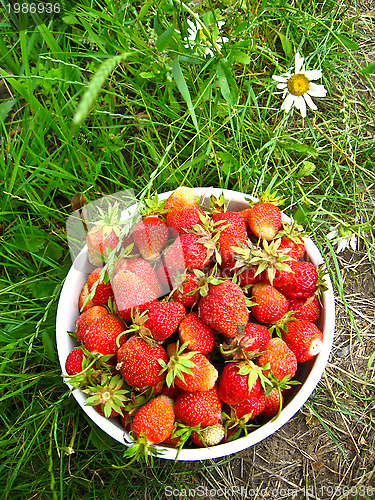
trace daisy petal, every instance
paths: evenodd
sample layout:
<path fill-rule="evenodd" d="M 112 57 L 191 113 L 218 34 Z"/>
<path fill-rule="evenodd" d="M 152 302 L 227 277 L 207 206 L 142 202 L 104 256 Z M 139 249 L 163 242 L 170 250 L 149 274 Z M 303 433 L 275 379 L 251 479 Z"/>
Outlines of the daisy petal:
<path fill-rule="evenodd" d="M 286 83 L 288 79 L 288 77 L 276 75 L 273 75 L 272 78 L 273 79 L 278 82 Z"/>
<path fill-rule="evenodd" d="M 355 234 L 351 237 L 350 241 L 350 245 L 353 251 L 356 251 L 357 243 L 356 236 Z"/>
<path fill-rule="evenodd" d="M 288 94 L 283 102 L 282 107 L 281 105 L 281 110 L 285 110 L 285 111 L 287 114 L 290 110 L 292 106 L 295 101 L 295 96 L 291 95 L 293 94 Z"/>
<path fill-rule="evenodd" d="M 307 112 L 306 107 L 306 103 L 303 97 L 304 96 L 295 96 L 295 104 L 297 109 L 299 109 L 303 118 L 306 117 Z"/>
<path fill-rule="evenodd" d="M 327 91 L 324 86 L 325 85 L 320 85 L 310 82 L 309 88 L 307 92 L 310 96 L 315 97 L 325 97 L 327 92 Z"/>
<path fill-rule="evenodd" d="M 295 72 L 296 74 L 300 73 L 301 70 L 303 66 L 304 60 L 304 59 L 300 54 L 298 51 L 295 56 Z"/>
<path fill-rule="evenodd" d="M 339 253 L 347 248 L 347 244 L 348 244 L 347 240 L 343 239 L 342 238 L 339 242 L 338 247 L 336 253 Z"/>
<path fill-rule="evenodd" d="M 330 240 L 336 237 L 337 235 L 337 231 L 335 230 L 333 230 L 329 232 L 326 237 Z"/>
<path fill-rule="evenodd" d="M 287 86 L 287 84 L 285 83 L 278 83 L 276 87 L 279 89 L 285 89 Z"/>
<path fill-rule="evenodd" d="M 187 22 L 191 30 L 196 31 L 197 31 L 197 27 L 195 23 L 188 19 Z"/>
<path fill-rule="evenodd" d="M 308 94 L 309 93 L 305 93 L 304 96 L 304 100 L 305 98 L 306 103 L 309 107 L 309 108 L 313 110 L 317 110 L 318 108 L 314 102 Z"/>
<path fill-rule="evenodd" d="M 304 75 L 308 78 L 309 81 L 318 79 L 322 77 L 322 71 L 320 70 L 306 70 L 308 71 L 304 71 Z"/>

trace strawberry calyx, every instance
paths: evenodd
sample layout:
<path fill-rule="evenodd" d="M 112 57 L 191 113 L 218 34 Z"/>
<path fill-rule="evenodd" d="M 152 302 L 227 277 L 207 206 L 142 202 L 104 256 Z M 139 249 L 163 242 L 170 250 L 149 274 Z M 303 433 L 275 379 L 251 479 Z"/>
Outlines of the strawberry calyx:
<path fill-rule="evenodd" d="M 90 386 L 82 391 L 90 395 L 86 400 L 85 405 L 94 406 L 100 405 L 105 417 L 109 418 L 113 410 L 119 414 L 123 415 L 122 409 L 124 405 L 124 402 L 128 400 L 129 388 L 122 388 L 125 382 L 121 375 L 116 375 L 112 377 L 109 377 L 103 374 L 101 383 L 94 386 Z"/>
<path fill-rule="evenodd" d="M 106 213 L 98 206 L 97 209 L 101 218 L 94 222 L 93 227 L 89 230 L 93 233 L 97 232 L 101 229 L 103 236 L 103 242 L 113 231 L 117 237 L 120 237 L 121 230 L 120 223 L 120 219 L 121 213 L 119 213 L 119 203 L 115 202 L 113 205 L 109 204 Z"/>
<path fill-rule="evenodd" d="M 116 345 L 120 348 L 120 341 L 121 337 L 125 335 L 129 337 L 133 335 L 138 335 L 150 345 L 153 345 L 157 343 L 152 337 L 150 330 L 144 326 L 144 325 L 148 318 L 148 310 L 141 312 L 136 307 L 135 312 L 132 309 L 131 314 L 132 324 L 128 329 L 122 332 L 117 336 L 116 341 Z"/>
<path fill-rule="evenodd" d="M 264 367 L 256 366 L 250 359 L 246 359 L 233 365 L 239 368 L 238 373 L 240 375 L 248 375 L 248 382 L 249 394 L 258 377 L 260 382 L 260 383 L 266 394 L 272 389 L 272 384 L 269 379 L 264 373 Z"/>
<path fill-rule="evenodd" d="M 201 423 L 196 426 L 190 426 L 181 422 L 177 419 L 174 424 L 172 432 L 169 439 L 175 439 L 179 438 L 177 444 L 178 452 L 176 458 L 177 458 L 179 454 L 183 447 L 189 439 L 192 433 L 196 431 L 201 438 Z"/>
<path fill-rule="evenodd" d="M 217 285 L 221 283 L 227 279 L 217 277 L 217 266 L 216 263 L 209 274 L 199 269 L 193 269 L 192 271 L 197 279 L 196 280 L 196 288 L 190 291 L 183 294 L 182 296 L 189 296 L 193 295 L 198 292 L 201 297 L 206 296 L 209 290 L 209 285 Z M 178 281 L 179 284 L 171 291 L 168 297 L 168 301 L 177 290 L 183 293 L 183 288 L 185 281 L 184 281 L 187 273 L 186 269 L 183 274 L 180 274 Z"/>
<path fill-rule="evenodd" d="M 213 255 L 216 261 L 220 266 L 222 258 L 221 257 L 218 246 L 218 241 L 222 230 L 229 226 L 227 224 L 223 224 L 223 221 L 214 221 L 206 215 L 199 212 L 198 214 L 201 224 L 194 224 L 191 229 L 185 229 L 186 232 L 194 234 L 199 236 L 197 243 L 203 244 L 207 250 L 207 256 L 210 260 Z"/>
<path fill-rule="evenodd" d="M 251 257 L 248 262 L 258 268 L 254 276 L 255 277 L 262 273 L 263 271 L 267 270 L 267 275 L 268 279 L 272 285 L 277 271 L 281 271 L 293 273 L 293 269 L 286 263 L 293 260 L 288 254 L 290 250 L 289 248 L 279 249 L 281 241 L 280 237 L 270 243 L 266 240 L 262 240 L 263 249 L 256 247 L 250 250 Z"/>
<path fill-rule="evenodd" d="M 165 223 L 166 221 L 164 215 L 169 212 L 170 208 L 164 209 L 165 200 L 160 200 L 157 193 L 154 196 L 150 197 L 146 200 L 145 200 L 143 205 L 139 209 L 142 218 L 146 218 L 146 217 L 151 215 L 155 216 L 159 216 Z"/>
<path fill-rule="evenodd" d="M 219 197 L 219 198 L 213 195 L 210 196 L 210 198 L 211 214 L 218 213 L 226 212 L 227 211 L 228 203 L 226 205 L 225 201 L 225 197 L 223 191 Z"/>
<path fill-rule="evenodd" d="M 237 241 L 238 246 L 233 246 L 232 251 L 236 261 L 235 265 L 233 266 L 233 270 L 240 269 L 242 273 L 242 271 L 246 269 L 250 269 L 254 267 L 254 264 L 249 263 L 252 256 L 252 251 L 256 248 L 252 241 L 249 238 L 245 241 Z"/>
<path fill-rule="evenodd" d="M 270 363 L 266 363 L 263 367 L 264 371 L 268 371 L 267 376 L 268 380 L 270 381 L 272 385 L 269 385 L 265 391 L 265 396 L 267 397 L 271 391 L 273 387 L 277 388 L 279 390 L 286 390 L 291 388 L 292 386 L 301 384 L 302 383 L 296 380 L 291 380 L 291 375 L 289 374 L 286 375 L 281 379 L 276 378 L 272 371 L 271 366 L 270 368 Z"/>
<path fill-rule="evenodd" d="M 297 244 L 303 243 L 302 237 L 308 236 L 306 232 L 301 225 L 298 225 L 297 221 L 291 218 L 291 224 L 282 219 L 282 229 L 278 231 L 275 238 L 285 237 Z"/>
<path fill-rule="evenodd" d="M 136 393 L 133 391 L 130 392 L 129 397 L 124 404 L 123 411 L 127 413 L 127 418 L 130 419 L 134 416 L 138 409 L 149 401 L 154 397 L 154 387 L 148 387 L 139 393 Z"/>
<path fill-rule="evenodd" d="M 325 263 L 321 263 L 323 264 L 319 264 L 316 268 L 316 270 L 318 277 L 318 281 L 317 279 L 316 286 L 317 288 L 314 295 L 316 295 L 321 305 L 322 305 L 321 300 L 322 293 L 328 290 L 328 287 L 325 278 L 325 276 L 328 272 Z"/>
<path fill-rule="evenodd" d="M 263 353 L 258 350 L 247 350 L 254 343 L 254 338 L 250 337 L 245 337 L 243 333 L 239 333 L 236 337 L 227 339 L 227 342 L 220 344 L 219 348 L 222 355 L 224 359 L 232 361 L 250 360 L 259 356 Z"/>
<path fill-rule="evenodd" d="M 156 456 L 161 455 L 167 450 L 158 450 L 155 445 L 150 445 L 148 441 L 146 436 L 141 432 L 138 438 L 134 441 L 132 431 L 130 431 L 129 435 L 133 441 L 125 441 L 130 445 L 125 451 L 123 455 L 124 458 L 130 458 L 129 462 L 123 466 L 112 466 L 115 468 L 120 469 L 125 468 L 129 466 L 135 462 L 144 459 L 147 465 L 150 460 L 150 465 L 153 466 L 153 457 Z"/>
<path fill-rule="evenodd" d="M 110 355 L 103 355 L 91 352 L 82 346 L 81 346 L 76 349 L 81 349 L 84 355 L 82 361 L 82 370 L 80 373 L 66 377 L 64 377 L 69 384 L 75 389 L 82 388 L 80 389 L 86 388 L 90 385 L 93 385 L 99 382 L 104 373 L 109 375 L 111 367 L 107 363 L 112 356 Z"/>
<path fill-rule="evenodd" d="M 297 320 L 298 319 L 294 317 L 295 311 L 290 310 L 286 312 L 281 319 L 274 323 L 269 326 L 269 330 L 272 336 L 273 332 L 275 332 L 281 339 L 282 333 L 283 332 L 287 332 L 288 324 L 293 321 Z"/>
<path fill-rule="evenodd" d="M 173 354 L 171 355 L 168 363 L 166 363 L 161 359 L 158 360 L 162 368 L 158 375 L 160 375 L 166 371 L 167 371 L 166 380 L 165 380 L 168 387 L 174 387 L 174 381 L 176 377 L 185 382 L 184 373 L 189 375 L 192 373 L 191 368 L 195 367 L 195 363 L 191 361 L 192 357 L 200 351 L 185 351 L 190 342 L 185 342 L 180 346 L 179 340 L 176 343 L 176 348 Z"/>
<path fill-rule="evenodd" d="M 227 440 L 230 441 L 237 439 L 243 432 L 246 437 L 249 431 L 260 427 L 260 425 L 252 423 L 250 424 L 247 422 L 251 419 L 253 411 L 240 417 L 241 418 L 237 417 L 235 409 L 232 407 L 230 407 L 230 414 L 223 411 L 221 415 L 222 422 L 224 426 L 225 431 L 225 435 L 228 436 Z"/>
<path fill-rule="evenodd" d="M 244 199 L 250 204 L 248 205 L 253 206 L 259 203 L 270 203 L 276 206 L 279 206 L 283 204 L 285 200 L 280 196 L 278 195 L 277 191 L 272 192 L 268 187 L 266 190 L 259 195 L 256 201 L 246 198 Z"/>

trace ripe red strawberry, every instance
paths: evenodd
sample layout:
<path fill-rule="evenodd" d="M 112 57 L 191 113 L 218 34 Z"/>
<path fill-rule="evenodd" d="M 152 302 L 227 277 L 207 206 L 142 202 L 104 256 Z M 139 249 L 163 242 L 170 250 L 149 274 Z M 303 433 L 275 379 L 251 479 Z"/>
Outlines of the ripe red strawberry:
<path fill-rule="evenodd" d="M 169 397 L 175 401 L 180 391 L 180 388 L 177 386 L 172 386 L 168 387 L 165 383 L 162 389 L 162 394 L 163 394 Z"/>
<path fill-rule="evenodd" d="M 183 390 L 191 392 L 203 391 L 207 391 L 213 388 L 218 378 L 218 371 L 201 352 L 190 352 L 180 355 L 178 354 L 175 359 L 172 357 L 169 364 L 171 372 L 174 376 L 173 383 Z M 184 359 L 190 361 L 187 371 L 183 363 Z M 167 376 L 167 385 L 168 383 L 168 374 Z"/>
<path fill-rule="evenodd" d="M 319 277 L 315 267 L 312 263 L 303 261 L 297 261 L 294 270 L 294 278 L 287 284 L 278 288 L 282 294 L 289 298 L 307 298 L 312 296 L 316 291 Z"/>
<path fill-rule="evenodd" d="M 164 263 L 168 268 L 185 269 L 202 269 L 208 264 L 211 255 L 208 248 L 201 241 L 200 236 L 192 233 L 187 233 L 179 235 L 169 248 L 167 248 L 164 254 Z"/>
<path fill-rule="evenodd" d="M 294 259 L 296 260 L 300 260 L 303 256 L 305 253 L 305 244 L 303 239 L 299 238 L 300 242 L 297 243 L 294 241 L 285 236 L 280 237 L 281 240 L 279 249 L 289 249 L 288 255 Z"/>
<path fill-rule="evenodd" d="M 196 312 L 193 312 L 186 315 L 182 320 L 178 328 L 181 344 L 187 343 L 187 348 L 191 351 L 198 351 L 203 354 L 207 354 L 214 348 L 215 338 L 213 329 L 201 320 Z"/>
<path fill-rule="evenodd" d="M 147 319 L 143 326 L 149 330 L 152 338 L 157 341 L 163 341 L 176 331 L 181 321 L 185 316 L 186 312 L 184 306 L 178 302 L 157 302 L 157 301 L 150 304 L 148 307 Z"/>
<path fill-rule="evenodd" d="M 167 226 L 171 229 L 177 231 L 177 234 L 185 234 L 187 231 L 192 229 L 194 225 L 201 225 L 200 215 L 205 217 L 205 212 L 201 209 L 195 207 L 180 210 L 174 209 L 171 210 L 167 213 L 166 218 Z"/>
<path fill-rule="evenodd" d="M 225 281 L 216 285 L 209 284 L 207 296 L 201 297 L 198 306 L 198 313 L 201 319 L 208 325 L 228 337 L 235 337 L 240 331 L 244 329 L 248 321 L 249 313 L 245 303 L 245 297 L 241 288 L 231 281 Z"/>
<path fill-rule="evenodd" d="M 85 332 L 83 342 L 86 349 L 91 352 L 97 352 L 104 355 L 116 355 L 118 348 L 116 341 L 118 336 L 125 331 L 126 327 L 125 323 L 119 318 L 111 314 L 109 314 L 96 320 Z M 119 339 L 120 345 L 126 341 L 126 335 L 124 335 Z"/>
<path fill-rule="evenodd" d="M 265 400 L 265 406 L 263 412 L 262 410 L 262 415 L 269 418 L 276 416 L 279 412 L 282 407 L 283 403 L 283 397 L 280 391 L 275 387 L 273 387 L 268 395 Z M 281 397 L 281 402 L 279 401 Z"/>
<path fill-rule="evenodd" d="M 264 353 L 257 360 L 257 364 L 263 367 L 266 363 L 270 363 L 270 370 L 277 381 L 281 381 L 286 378 L 290 379 L 294 376 L 297 369 L 297 360 L 295 355 L 283 340 L 279 337 L 275 337 L 270 340 L 265 349 Z"/>
<path fill-rule="evenodd" d="M 133 239 L 139 251 L 144 259 L 153 261 L 159 258 L 161 252 L 165 245 L 168 238 L 169 232 L 168 228 L 164 222 L 157 216 L 151 215 L 147 216 L 133 228 Z"/>
<path fill-rule="evenodd" d="M 250 210 L 247 217 L 247 222 L 251 231 L 256 237 L 270 241 L 274 239 L 281 226 L 282 219 L 280 209 L 272 203 L 264 202 L 266 203 L 256 203 Z"/>
<path fill-rule="evenodd" d="M 82 363 L 86 357 L 81 348 L 75 348 L 71 350 L 66 359 L 65 366 L 65 370 L 67 374 L 71 376 L 76 375 L 82 372 L 83 368 Z"/>
<path fill-rule="evenodd" d="M 314 323 L 306 320 L 289 321 L 286 326 L 286 331 L 282 331 L 282 338 L 288 346 L 295 354 L 298 362 L 305 362 L 318 354 L 321 350 L 323 343 L 323 334 Z"/>
<path fill-rule="evenodd" d="M 201 429 L 199 433 L 196 431 L 192 431 L 191 438 L 192 442 L 198 446 L 203 447 L 209 447 L 214 446 L 220 443 L 223 439 L 225 435 L 225 428 L 220 422 L 214 425 L 206 427 L 203 429 Z"/>
<path fill-rule="evenodd" d="M 184 279 L 186 272 L 185 268 L 181 268 L 179 269 L 175 267 L 167 266 L 163 259 L 162 259 L 156 271 L 157 276 L 159 281 L 163 287 L 164 293 L 166 294 L 173 290 L 177 287 L 180 286 Z M 178 257 L 183 260 L 182 254 Z"/>
<path fill-rule="evenodd" d="M 287 223 L 286 221 L 282 221 L 283 228 L 277 233 L 277 238 L 281 238 L 280 248 L 289 249 L 289 255 L 296 260 L 300 260 L 303 256 L 305 252 L 305 243 L 303 238 L 306 234 L 303 229 L 303 228 L 297 225 L 296 221 L 292 221 L 291 223 Z"/>
<path fill-rule="evenodd" d="M 148 343 L 139 336 L 134 335 L 122 345 L 118 351 L 117 356 L 117 360 L 120 365 L 120 370 L 121 374 L 127 383 L 134 388 L 141 389 L 148 387 L 154 387 L 165 381 L 166 373 L 160 373 L 162 367 L 158 360 L 162 360 L 165 364 L 169 360 L 163 347 L 156 343 Z"/>
<path fill-rule="evenodd" d="M 262 282 L 255 285 L 252 289 L 252 298 L 255 303 L 251 308 L 251 312 L 256 320 L 262 323 L 270 323 L 275 322 L 281 319 L 288 309 L 288 303 L 286 297 L 271 285 Z"/>
<path fill-rule="evenodd" d="M 225 359 L 241 360 L 246 359 L 251 359 L 255 357 L 264 350 L 270 339 L 271 338 L 269 330 L 263 325 L 248 322 L 245 329 L 245 333 L 241 333 L 232 339 L 230 339 L 219 347 Z"/>
<path fill-rule="evenodd" d="M 158 395 L 139 408 L 132 422 L 132 431 L 135 438 L 139 439 L 142 434 L 146 439 L 149 445 L 161 443 L 171 435 L 175 419 L 174 406 L 173 400 L 167 396 L 163 395 Z"/>
<path fill-rule="evenodd" d="M 136 308 L 143 310 L 148 307 L 149 304 L 157 299 L 155 291 L 150 285 L 139 276 L 129 271 L 119 271 L 113 279 L 113 288 L 118 315 L 122 317 L 127 321 L 131 321 L 131 313 Z"/>
<path fill-rule="evenodd" d="M 239 404 L 249 398 L 259 394 L 261 387 L 259 376 L 259 368 L 252 364 L 244 363 L 229 363 L 224 366 L 223 371 L 219 380 L 218 391 L 218 395 L 223 402 L 229 405 Z"/>
<path fill-rule="evenodd" d="M 185 186 L 179 186 L 176 190 L 172 192 L 168 199 L 166 201 L 164 207 L 165 209 L 180 210 L 188 208 L 192 208 L 197 207 L 197 203 L 196 198 L 194 191 L 190 188 Z"/>
<path fill-rule="evenodd" d="M 108 213 L 104 215 L 103 211 L 100 211 L 102 218 L 94 224 L 94 226 L 90 228 L 86 236 L 88 260 L 95 266 L 102 266 L 104 262 L 112 251 L 117 246 L 121 229 L 119 221 L 119 207 L 117 203 L 108 207 Z"/>
<path fill-rule="evenodd" d="M 94 305 L 91 299 L 88 299 L 89 293 L 87 282 L 83 285 L 83 286 L 79 296 L 78 305 L 79 310 L 80 312 L 84 312 L 93 307 Z"/>
<path fill-rule="evenodd" d="M 275 268 L 274 270 L 270 267 L 266 268 L 261 274 L 261 281 L 265 283 L 271 284 L 275 287 L 279 287 L 285 285 L 289 283 L 293 280 L 294 275 L 294 270 L 297 264 L 297 261 L 293 259 L 285 261 L 286 262 L 281 265 L 286 266 L 290 269 L 279 269 Z"/>
<path fill-rule="evenodd" d="M 187 308 L 194 306 L 198 302 L 200 295 L 198 286 L 199 278 L 192 272 L 187 272 L 184 277 L 182 282 L 177 286 L 172 296 L 173 300 L 181 303 Z"/>
<path fill-rule="evenodd" d="M 221 415 L 222 403 L 218 396 L 216 386 L 211 389 L 212 390 L 191 392 L 181 391 L 177 397 L 175 404 L 175 413 L 177 418 L 182 422 L 187 425 L 194 427 L 200 424 L 203 427 L 217 424 Z"/>
<path fill-rule="evenodd" d="M 240 343 L 246 343 L 244 350 L 248 352 L 257 351 L 263 351 L 266 346 L 270 340 L 270 333 L 268 329 L 262 325 L 257 324 L 250 322 L 248 322 L 245 329 L 245 334 L 242 338 Z"/>
<path fill-rule="evenodd" d="M 321 307 L 318 298 L 314 296 L 307 299 L 288 299 L 289 307 L 289 311 L 293 311 L 293 318 L 299 319 L 308 320 L 312 322 L 316 322 L 319 318 L 321 313 Z"/>
<path fill-rule="evenodd" d="M 157 297 L 163 296 L 164 292 L 163 287 L 159 280 L 155 271 L 151 265 L 144 259 L 140 257 L 134 257 L 127 259 L 121 259 L 116 267 L 115 272 L 124 271 L 126 270 L 131 272 L 142 278 L 154 290 Z"/>
<path fill-rule="evenodd" d="M 238 404 L 231 406 L 234 410 L 236 419 L 240 419 L 244 422 L 248 422 L 248 421 L 253 419 L 257 416 L 264 411 L 265 405 L 265 394 L 263 389 L 257 394 L 258 395 L 253 396 Z"/>
<path fill-rule="evenodd" d="M 258 267 L 254 266 L 250 268 L 242 268 L 244 269 L 238 271 L 239 283 L 242 288 L 246 286 L 247 285 L 255 285 L 255 284 L 260 282 L 261 280 L 261 275 L 259 274 L 256 275 L 257 271 L 257 268 Z"/>
<path fill-rule="evenodd" d="M 78 340 L 83 340 L 86 331 L 92 323 L 93 323 L 98 319 L 109 314 L 108 310 L 104 307 L 98 305 L 91 308 L 80 314 L 75 323 L 75 334 Z"/>
<path fill-rule="evenodd" d="M 220 256 L 221 254 L 221 267 L 225 269 L 232 269 L 236 262 L 232 248 L 238 246 L 239 242 L 246 242 L 247 238 L 246 224 L 243 217 L 239 213 L 231 211 L 226 211 L 224 212 L 217 212 L 212 215 L 213 222 L 217 224 L 216 228 L 220 230 L 218 241 Z M 221 225 L 217 223 L 221 221 Z"/>
<path fill-rule="evenodd" d="M 94 286 L 96 287 L 94 294 L 91 299 L 92 303 L 95 305 L 107 305 L 110 298 L 113 299 L 114 295 L 112 289 L 108 273 L 106 271 L 104 275 L 100 282 L 102 268 L 96 268 L 88 277 L 87 283 L 89 292 L 90 294 Z"/>

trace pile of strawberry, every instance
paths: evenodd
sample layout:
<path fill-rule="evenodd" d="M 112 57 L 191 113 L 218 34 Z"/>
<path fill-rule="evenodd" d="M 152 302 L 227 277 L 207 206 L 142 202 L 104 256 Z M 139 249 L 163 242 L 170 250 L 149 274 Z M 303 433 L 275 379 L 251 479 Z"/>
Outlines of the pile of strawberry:
<path fill-rule="evenodd" d="M 298 365 L 319 354 L 324 337 L 316 324 L 321 312 L 319 294 L 325 287 L 321 271 L 305 260 L 305 245 L 301 228 L 283 222 L 276 197 L 263 195 L 241 212 L 230 211 L 222 198 L 211 197 L 210 206 L 200 206 L 192 189 L 180 186 L 161 204 L 149 204 L 126 237 L 120 239 L 122 226 L 118 219 L 116 206 L 87 232 L 88 258 L 95 267 L 81 291 L 78 305 L 80 312 L 72 334 L 80 344 L 67 357 L 65 368 L 72 386 L 88 393 L 86 404 L 92 405 L 106 418 L 119 418 L 134 442 L 126 453 L 134 458 L 153 452 L 155 443 L 180 448 L 184 445 L 212 446 L 235 439 L 277 415 L 283 407 L 285 395 L 292 390 Z"/>

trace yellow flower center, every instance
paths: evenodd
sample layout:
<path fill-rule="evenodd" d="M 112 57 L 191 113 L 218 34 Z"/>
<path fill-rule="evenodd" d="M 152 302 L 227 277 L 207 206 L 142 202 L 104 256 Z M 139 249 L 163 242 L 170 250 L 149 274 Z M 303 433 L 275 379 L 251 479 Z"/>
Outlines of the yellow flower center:
<path fill-rule="evenodd" d="M 287 87 L 289 91 L 292 95 L 299 96 L 300 96 L 306 93 L 306 92 L 309 88 L 309 83 L 310 83 L 308 79 L 305 75 L 301 74 L 296 74 L 292 76 L 291 76 L 287 82 Z"/>

